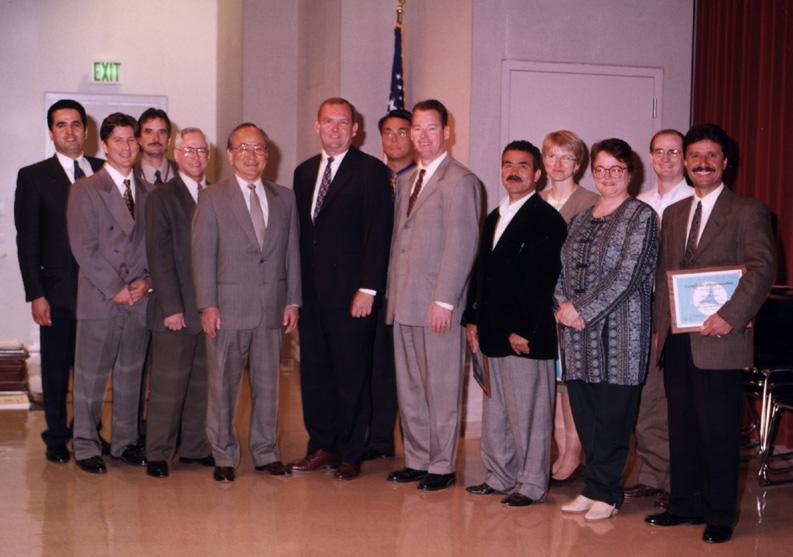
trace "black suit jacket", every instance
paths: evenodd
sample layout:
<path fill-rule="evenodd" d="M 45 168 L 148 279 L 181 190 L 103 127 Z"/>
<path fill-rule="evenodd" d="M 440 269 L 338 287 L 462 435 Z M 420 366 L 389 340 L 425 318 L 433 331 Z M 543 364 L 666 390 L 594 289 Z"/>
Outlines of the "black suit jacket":
<path fill-rule="evenodd" d="M 315 223 L 311 218 L 311 205 L 321 159 L 320 154 L 301 163 L 294 172 L 294 186 L 300 223 L 301 267 L 304 305 L 320 304 L 324 307 L 348 308 L 356 291 L 360 288 L 376 290 L 380 299 L 384 294 L 393 216 L 389 170 L 381 161 L 350 146 L 331 184 Z"/>
<path fill-rule="evenodd" d="M 66 207 L 71 184 L 57 157 L 54 156 L 19 170 L 15 197 L 14 212 L 17 235 L 18 258 L 27 302 L 44 296 L 50 305 L 51 313 L 54 317 L 74 317 L 76 301 L 78 266 L 70 250 L 66 224 Z M 94 171 L 98 171 L 103 166 L 104 160 L 85 156 Z"/>
<path fill-rule="evenodd" d="M 153 189 L 146 202 L 146 243 L 147 257 L 152 284 L 153 292 L 147 308 L 147 321 L 149 329 L 162 332 L 167 330 L 163 323 L 164 318 L 179 313 L 183 313 L 187 325 L 186 332 L 196 333 L 201 330 L 200 318 L 196 303 L 196 297 L 193 279 L 191 252 L 191 223 L 196 203 L 178 173 L 175 178 Z"/>
<path fill-rule="evenodd" d="M 557 341 L 553 305 L 553 293 L 561 268 L 560 251 L 566 237 L 566 224 L 558 212 L 535 193 L 521 208 L 510 222 L 494 249 L 492 245 L 499 214 L 498 208 L 491 212 L 486 219 L 468 293 L 467 306 L 463 316 L 463 325 L 477 324 L 480 347 L 483 353 L 490 357 L 516 356 L 508 341 L 509 334 L 514 332 L 529 341 L 530 353 L 520 356 L 536 359 L 552 359 L 557 357 Z"/>

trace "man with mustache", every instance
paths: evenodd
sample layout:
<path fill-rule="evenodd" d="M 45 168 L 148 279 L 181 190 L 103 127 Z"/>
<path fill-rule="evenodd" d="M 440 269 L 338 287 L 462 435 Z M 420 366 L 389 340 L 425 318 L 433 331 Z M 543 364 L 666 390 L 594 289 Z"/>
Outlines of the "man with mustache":
<path fill-rule="evenodd" d="M 654 362 L 663 368 L 668 405 L 670 449 L 670 500 L 667 512 L 647 516 L 644 521 L 656 526 L 707 523 L 701 539 L 709 543 L 727 542 L 731 537 L 737 511 L 740 433 L 743 403 L 743 368 L 752 366 L 754 329 L 749 325 L 769 293 L 773 278 L 775 251 L 769 213 L 764 204 L 734 193 L 723 184 L 722 177 L 731 159 L 730 141 L 725 131 L 712 123 L 692 127 L 683 139 L 684 165 L 694 188 L 693 197 L 675 203 L 664 212 L 660 252 L 656 272 L 654 307 Z M 705 321 L 699 332 L 671 334 L 667 271 L 743 265 L 745 270 L 732 297 Z"/>

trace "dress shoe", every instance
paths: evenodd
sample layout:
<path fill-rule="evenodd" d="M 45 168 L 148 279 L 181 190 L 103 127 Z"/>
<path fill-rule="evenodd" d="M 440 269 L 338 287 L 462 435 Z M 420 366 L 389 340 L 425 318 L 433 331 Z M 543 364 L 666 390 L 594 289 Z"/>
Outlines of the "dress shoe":
<path fill-rule="evenodd" d="M 496 494 L 500 492 L 486 483 L 480 483 L 482 484 L 472 485 L 465 488 L 466 492 L 475 495 L 485 495 Z"/>
<path fill-rule="evenodd" d="M 579 495 L 574 499 L 561 507 L 561 511 L 565 513 L 582 513 L 588 511 L 592 507 L 595 502 L 596 501 L 583 495 Z"/>
<path fill-rule="evenodd" d="M 602 501 L 595 501 L 584 516 L 586 521 L 591 522 L 608 519 L 617 514 L 618 510 L 616 506 Z"/>
<path fill-rule="evenodd" d="M 338 480 L 352 480 L 360 475 L 360 464 L 357 464 L 345 462 L 341 462 L 334 473 L 334 477 Z"/>
<path fill-rule="evenodd" d="M 419 481 L 417 488 L 424 491 L 436 491 L 448 488 L 455 484 L 456 480 L 456 473 L 440 474 L 429 473 Z"/>
<path fill-rule="evenodd" d="M 335 468 L 338 464 L 338 459 L 336 455 L 320 449 L 318 449 L 301 460 L 289 464 L 288 467 L 291 471 L 302 472 L 308 472 L 322 469 Z"/>
<path fill-rule="evenodd" d="M 386 479 L 398 483 L 407 483 L 421 480 L 429 474 L 426 470 L 418 470 L 407 467 L 403 469 L 391 472 Z"/>
<path fill-rule="evenodd" d="M 146 474 L 150 476 L 160 478 L 164 478 L 169 476 L 169 467 L 167 461 L 147 461 L 146 466 Z"/>
<path fill-rule="evenodd" d="M 664 493 L 663 489 L 656 488 L 643 484 L 639 483 L 624 489 L 624 497 L 630 498 L 658 497 Z"/>
<path fill-rule="evenodd" d="M 667 512 L 649 515 L 645 517 L 645 522 L 655 526 L 675 526 L 683 524 L 699 525 L 704 523 L 704 517 L 687 517 L 674 514 L 667 511 Z"/>
<path fill-rule="evenodd" d="M 76 460 L 78 467 L 83 471 L 94 474 L 102 474 L 106 473 L 106 466 L 104 460 L 99 456 L 94 456 L 87 459 Z"/>
<path fill-rule="evenodd" d="M 373 448 L 366 448 L 363 452 L 361 458 L 362 461 L 374 460 L 394 457 L 394 451 L 387 452 L 383 452 Z"/>
<path fill-rule="evenodd" d="M 508 507 L 523 507 L 531 505 L 535 501 L 525 495 L 515 492 L 501 500 L 502 504 Z"/>
<path fill-rule="evenodd" d="M 280 476 L 292 474 L 291 473 L 288 468 L 279 460 L 267 464 L 255 466 L 256 471 L 266 472 L 271 475 L 276 476 Z"/>
<path fill-rule="evenodd" d="M 111 455 L 112 458 L 119 460 L 129 465 L 136 466 L 141 466 L 147 464 L 142 450 L 136 445 L 128 445 L 118 457 L 114 457 Z"/>
<path fill-rule="evenodd" d="M 233 482 L 235 479 L 235 471 L 233 467 L 216 466 L 214 469 L 213 476 L 214 480 L 220 482 Z"/>
<path fill-rule="evenodd" d="M 51 445 L 46 447 L 46 456 L 47 460 L 52 462 L 59 463 L 67 463 L 70 459 L 70 454 L 65 444 L 60 444 L 58 445 Z"/>
<path fill-rule="evenodd" d="M 733 529 L 729 526 L 712 525 L 707 524 L 702 536 L 703 541 L 710 543 L 722 543 L 730 540 L 732 535 Z"/>
<path fill-rule="evenodd" d="M 215 460 L 212 454 L 204 457 L 196 458 L 179 456 L 179 462 L 183 464 L 197 464 L 208 467 L 215 467 Z"/>

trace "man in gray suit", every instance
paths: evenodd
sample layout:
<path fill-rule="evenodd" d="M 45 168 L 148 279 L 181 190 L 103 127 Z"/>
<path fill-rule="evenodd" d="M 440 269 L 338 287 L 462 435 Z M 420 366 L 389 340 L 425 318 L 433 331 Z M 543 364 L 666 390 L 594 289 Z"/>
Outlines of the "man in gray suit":
<path fill-rule="evenodd" d="M 209 388 L 207 432 L 215 461 L 214 480 L 222 482 L 234 481 L 236 468 L 240 461 L 240 451 L 233 424 L 244 366 L 248 364 L 252 401 L 249 443 L 255 468 L 273 475 L 288 474 L 280 459 L 277 441 L 278 366 L 283 332 L 295 331 L 301 297 L 297 210 L 293 191 L 261 179 L 268 160 L 268 139 L 263 130 L 251 123 L 242 123 L 233 130 L 227 141 L 227 158 L 235 177 L 221 181 L 201 193 L 193 218 L 192 233 L 192 261 L 197 303 L 207 341 Z"/>
<path fill-rule="evenodd" d="M 419 158 L 418 167 L 406 177 L 401 177 L 398 185 L 388 278 L 386 323 L 393 323 L 399 409 L 404 436 L 405 468 L 390 473 L 389 480 L 402 483 L 418 481 L 418 489 L 432 491 L 447 488 L 455 483 L 455 457 L 458 433 L 464 361 L 464 332 L 460 323 L 465 304 L 466 285 L 476 254 L 479 235 L 481 207 L 481 186 L 477 176 L 447 154 L 445 144 L 450 135 L 447 111 L 442 103 L 433 99 L 420 102 L 413 107 L 411 138 Z"/>
<path fill-rule="evenodd" d="M 145 250 L 145 205 L 150 186 L 134 179 L 132 169 L 138 149 L 136 138 L 137 120 L 119 112 L 106 117 L 100 128 L 100 137 L 107 161 L 101 171 L 73 185 L 67 205 L 67 225 L 71 250 L 79 266 L 77 305 L 76 309 L 77 325 L 74 377 L 74 429 L 73 442 L 77 464 L 83 471 L 100 474 L 106 472 L 96 426 L 101 416 L 103 397 L 108 375 L 112 369 L 113 399 L 111 456 L 134 466 L 146 463 L 142 453 L 135 445 L 138 435 L 137 413 L 142 370 L 148 340 L 145 319 L 150 283 Z"/>
<path fill-rule="evenodd" d="M 199 191 L 206 187 L 205 171 L 210 157 L 204 132 L 197 128 L 184 128 L 176 135 L 174 152 L 179 171 L 173 179 L 155 189 L 149 196 L 147 204 L 147 252 L 153 287 L 152 298 L 148 306 L 148 327 L 152 331 L 151 352 L 151 389 L 146 426 L 146 446 L 147 474 L 154 477 L 168 477 L 169 463 L 175 454 L 178 441 L 180 462 L 215 466 L 206 434 L 207 379 L 206 342 L 196 304 L 190 253 L 190 226 Z"/>

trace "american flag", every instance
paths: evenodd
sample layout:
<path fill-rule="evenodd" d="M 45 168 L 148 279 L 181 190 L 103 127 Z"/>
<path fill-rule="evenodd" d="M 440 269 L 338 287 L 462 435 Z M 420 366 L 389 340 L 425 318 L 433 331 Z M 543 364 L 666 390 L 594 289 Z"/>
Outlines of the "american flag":
<path fill-rule="evenodd" d="M 394 53 L 392 65 L 390 92 L 387 110 L 389 111 L 399 109 L 405 110 L 404 75 L 404 61 L 402 45 L 403 32 L 402 25 L 397 24 L 394 29 Z"/>

